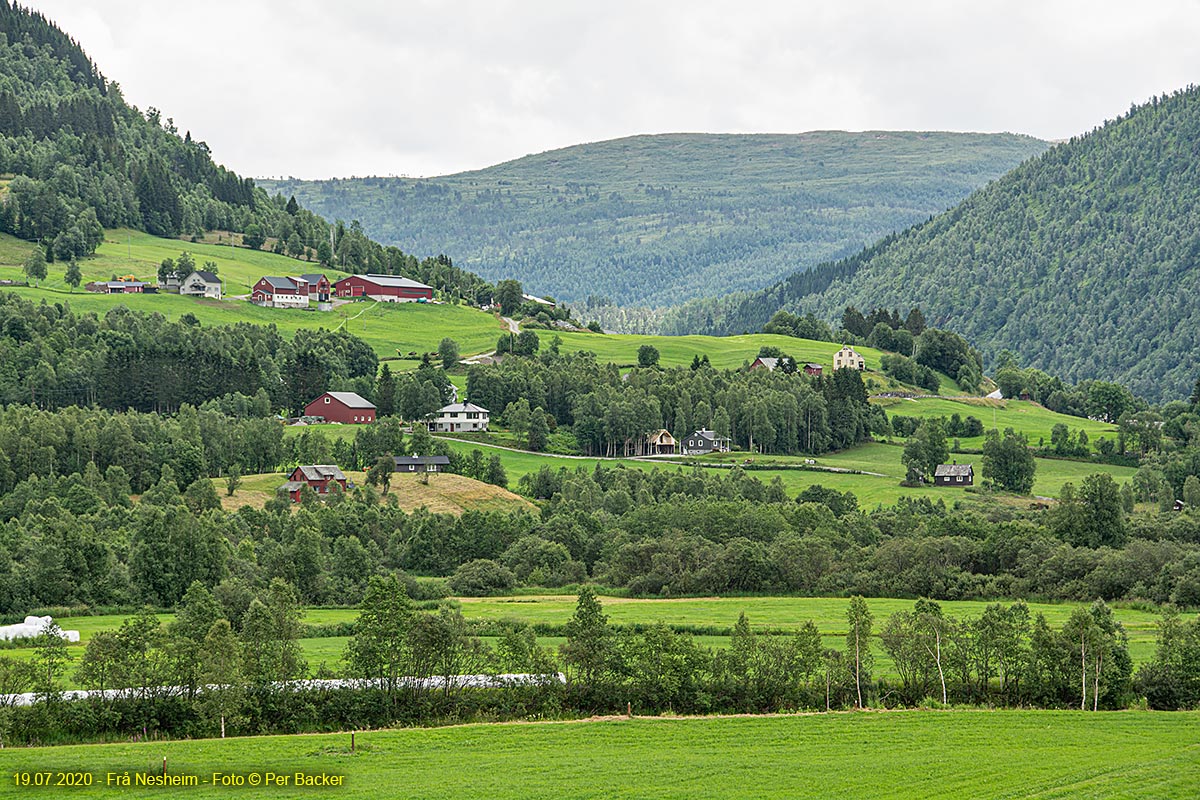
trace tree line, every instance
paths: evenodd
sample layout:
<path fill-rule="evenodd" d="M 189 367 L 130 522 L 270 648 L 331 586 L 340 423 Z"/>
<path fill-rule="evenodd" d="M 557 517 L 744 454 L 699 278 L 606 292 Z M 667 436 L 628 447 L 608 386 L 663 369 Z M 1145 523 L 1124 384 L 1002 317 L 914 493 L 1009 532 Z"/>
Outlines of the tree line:
<path fill-rule="evenodd" d="M 497 365 L 473 366 L 468 370 L 468 393 L 474 403 L 502 412 L 501 422 L 519 407 L 544 417 L 551 429 L 570 429 L 583 453 L 609 456 L 645 453 L 647 434 L 666 428 L 678 441 L 699 428 L 710 429 L 747 449 L 770 453 L 823 452 L 856 444 L 887 421 L 881 411 L 868 405 L 866 390 L 858 371 L 840 370 L 827 377 L 813 378 L 800 373 L 716 369 L 698 359 L 689 367 L 642 366 L 623 374 L 614 364 L 601 365 L 591 353 L 563 354 L 555 345 L 537 357 L 510 358 Z"/>
<path fill-rule="evenodd" d="M 1122 709 L 1141 696 L 1155 709 L 1183 709 L 1200 697 L 1200 672 L 1195 668 L 1200 624 L 1168 611 L 1159 627 L 1156 656 L 1134 673 L 1125 630 L 1102 600 L 1076 608 L 1058 630 L 1022 603 L 988 605 L 977 617 L 953 618 L 935 601 L 922 599 L 878 622 L 861 596 L 847 602 L 842 647 L 829 646 L 811 620 L 789 632 L 755 629 L 743 612 L 722 649 L 701 647 L 686 626 L 612 626 L 592 589 L 581 589 L 574 613 L 558 632 L 566 638 L 556 651 L 541 645 L 531 625 L 516 621 L 483 624 L 466 621 L 456 606 L 414 603 L 395 576 L 370 579 L 338 667 L 306 664 L 298 642 L 305 632 L 296 590 L 278 579 L 242 608 L 231 608 L 197 582 L 189 587 L 173 620 L 165 626 L 149 608 L 124 621 L 118 629 L 95 633 L 76 660 L 53 625 L 33 642 L 34 658 L 20 661 L 0 656 L 0 692 L 34 691 L 38 702 L 32 706 L 0 705 L 0 741 L 13 744 L 50 744 L 127 735 L 207 737 L 542 715 L 561 718 L 600 713 L 749 713 L 962 704 L 1077 709 L 1084 712 Z M 63 680 L 67 676 L 96 695 L 83 700 L 63 700 Z M 352 679 L 351 683 L 312 687 L 303 680 L 312 675 Z M 893 674 L 881 676 L 873 663 L 876 649 L 890 656 Z M 488 684 L 467 682 L 462 676 L 493 676 Z"/>

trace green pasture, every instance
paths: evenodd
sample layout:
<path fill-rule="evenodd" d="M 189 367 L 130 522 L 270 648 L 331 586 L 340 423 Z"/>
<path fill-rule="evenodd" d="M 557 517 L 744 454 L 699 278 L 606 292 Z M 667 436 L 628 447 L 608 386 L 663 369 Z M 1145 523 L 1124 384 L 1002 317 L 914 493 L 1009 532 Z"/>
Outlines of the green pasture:
<path fill-rule="evenodd" d="M 160 797 L 165 789 L 107 787 L 107 773 L 161 773 L 164 758 L 168 775 L 198 775 L 199 786 L 172 791 L 191 798 L 266 797 L 413 798 L 471 800 L 594 798 L 874 798 L 1064 798 L 1068 797 L 1193 798 L 1200 779 L 1196 732 L 1200 717 L 1197 712 L 901 711 L 747 717 L 598 719 L 571 723 L 489 724 L 357 732 L 355 752 L 346 733 L 13 749 L 0 750 L 1 796 Z M 230 788 L 212 784 L 214 772 L 237 774 L 261 783 L 265 772 L 292 776 L 296 773 L 343 775 L 339 788 L 318 789 L 288 786 Z M 13 772 L 80 771 L 92 774 L 93 786 L 58 794 L 54 789 L 32 790 L 14 786 Z"/>
<path fill-rule="evenodd" d="M 612 625 L 656 624 L 730 630 L 744 612 L 755 630 L 761 631 L 792 632 L 810 619 L 820 631 L 826 647 L 844 648 L 847 602 L 846 598 L 754 596 L 665 599 L 600 598 Z M 513 620 L 531 624 L 564 625 L 575 611 L 576 597 L 572 595 L 536 595 L 510 597 L 460 598 L 462 613 L 467 620 L 490 622 Z M 1145 610 L 1116 606 L 1113 613 L 1129 635 L 1130 653 L 1135 666 L 1153 658 L 1159 615 Z M 321 637 L 300 639 L 301 650 L 312 674 L 321 669 L 340 674 L 347 637 Z M 98 631 L 116 630 L 129 615 L 64 617 L 56 621 L 65 630 L 80 630 L 82 643 L 68 647 L 77 661 L 88 641 Z M 352 608 L 312 608 L 305 610 L 304 621 L 309 624 L 338 624 L 354 621 L 360 612 Z M 866 603 L 874 616 L 877 631 L 888 615 L 912 608 L 913 600 L 888 598 L 869 598 Z M 1078 603 L 1028 603 L 1031 615 L 1043 614 L 1052 627 L 1060 628 Z M 961 619 L 981 616 L 987 601 L 942 601 L 944 613 Z M 873 642 L 877 676 L 895 678 L 890 660 L 877 640 Z M 718 648 L 728 646 L 728 636 L 708 633 L 695 637 L 699 646 Z M 28 660 L 35 654 L 32 648 L 0 649 L 0 656 Z M 540 645 L 554 649 L 565 640 L 555 637 L 539 637 Z M 165 626 L 174 618 L 172 614 L 158 615 Z"/>
<path fill-rule="evenodd" d="M 656 336 L 629 334 L 606 334 L 559 332 L 562 342 L 560 349 L 566 352 L 585 350 L 595 353 L 598 361 L 615 363 L 624 366 L 636 366 L 639 347 L 648 344 L 659 350 L 660 364 L 667 366 L 690 365 L 695 357 L 707 355 L 713 367 L 719 369 L 739 368 L 754 361 L 762 346 L 776 346 L 800 363 L 809 362 L 821 364 L 827 374 L 833 370 L 833 355 L 842 348 L 840 343 L 818 341 L 773 334 L 746 334 L 723 337 L 697 335 L 677 336 Z M 880 391 L 900 385 L 880 372 L 882 351 L 867 346 L 855 346 L 855 350 L 865 359 L 867 373 L 863 380 L 876 382 L 873 391 Z M 954 395 L 962 394 L 956 383 L 945 375 L 940 375 L 943 393 Z M 539 336 L 551 337 L 555 334 L 539 332 Z"/>
<path fill-rule="evenodd" d="M 191 255 L 198 269 L 203 269 L 206 261 L 216 262 L 224 293 L 229 296 L 248 294 L 254 284 L 264 275 L 293 275 L 322 272 L 334 281 L 348 273 L 332 269 L 324 269 L 315 261 L 310 262 L 260 250 L 230 246 L 226 233 L 226 243 L 194 243 L 186 240 L 157 237 L 144 232 L 127 229 L 109 229 L 94 256 L 78 261 L 84 282 L 109 280 L 114 275 L 134 275 L 140 280 L 156 283 L 159 265 L 167 258 L 174 260 L 185 250 Z M 25 278 L 19 268 L 33 244 L 5 235 L 0 243 L 0 277 Z M 63 279 L 66 263 L 57 262 L 47 266 L 48 276 L 41 286 L 65 290 L 69 288 Z M 241 240 L 240 234 L 232 234 L 239 245 Z"/>
<path fill-rule="evenodd" d="M 855 494 L 863 508 L 894 504 L 902 497 L 927 497 L 951 502 L 958 500 L 983 502 L 986 497 L 956 488 L 927 486 L 911 488 L 899 486 L 905 472 L 901 461 L 902 447 L 880 443 L 868 443 L 842 452 L 816 457 L 816 466 L 855 470 L 868 474 L 797 469 L 754 469 L 748 473 L 766 483 L 779 476 L 789 494 L 794 495 L 814 484 Z M 453 450 L 465 453 L 477 448 L 487 455 L 498 454 L 507 472 L 511 486 L 515 488 L 519 478 L 544 466 L 574 470 L 580 467 L 591 469 L 597 464 L 647 470 L 692 468 L 668 459 L 651 460 L 576 458 L 512 451 L 481 444 L 445 439 Z M 1098 472 L 1109 473 L 1119 482 L 1129 480 L 1135 472 L 1133 468 L 1051 459 L 1038 458 L 1033 495 L 1056 496 L 1067 481 L 1077 484 L 1086 476 Z M 806 458 L 799 456 L 766 456 L 735 453 L 706 457 L 701 463 L 729 462 L 764 466 L 804 464 Z M 981 480 L 982 457 L 975 455 L 952 456 L 963 463 L 976 464 L 976 482 Z M 335 436 L 354 436 L 347 426 L 329 426 Z"/>
<path fill-rule="evenodd" d="M 1049 445 L 1053 427 L 1058 423 L 1064 424 L 1073 431 L 1083 428 L 1092 444 L 1100 437 L 1116 440 L 1117 426 L 1095 420 L 1060 414 L 1049 410 L 1034 402 L 1017 400 L 990 400 L 982 398 L 963 398 L 958 400 L 942 398 L 925 398 L 914 400 L 885 398 L 871 401 L 883 406 L 889 415 L 895 414 L 913 417 L 951 416 L 956 413 L 962 417 L 973 416 L 980 420 L 986 429 L 1004 430 L 1011 427 L 1016 432 L 1025 434 L 1032 446 L 1037 446 L 1040 439 Z M 982 448 L 984 437 L 959 437 L 963 447 Z"/>
<path fill-rule="evenodd" d="M 244 300 L 224 299 L 219 301 L 168 294 L 124 295 L 107 295 L 87 292 L 17 287 L 9 290 L 35 302 L 68 303 L 75 312 L 93 312 L 100 316 L 120 305 L 148 313 L 159 313 L 170 320 L 191 313 L 206 325 L 229 325 L 244 322 L 261 325 L 274 325 L 285 336 L 293 336 L 298 330 L 320 328 L 346 330 L 364 340 L 380 357 L 393 358 L 411 353 L 435 352 L 442 338 L 448 336 L 457 341 L 463 354 L 494 350 L 503 323 L 487 313 L 464 306 L 437 304 L 359 302 L 342 305 L 329 312 L 310 310 L 264 308 Z M 415 365 L 415 361 L 407 361 L 392 369 L 405 369 Z"/>

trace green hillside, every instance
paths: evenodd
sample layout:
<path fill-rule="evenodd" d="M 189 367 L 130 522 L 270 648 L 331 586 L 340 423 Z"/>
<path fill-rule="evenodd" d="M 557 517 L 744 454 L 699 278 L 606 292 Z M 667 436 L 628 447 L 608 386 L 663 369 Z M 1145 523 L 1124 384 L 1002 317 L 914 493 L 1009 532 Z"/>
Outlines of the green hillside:
<path fill-rule="evenodd" d="M 429 179 L 377 178 L 259 182 L 270 191 L 295 196 L 304 205 L 331 218 L 358 219 L 371 236 L 413 252 L 451 253 L 465 266 L 490 279 L 513 276 L 561 299 L 577 302 L 591 296 L 607 297 L 621 305 L 666 306 L 694 297 L 762 287 L 792 271 L 840 257 L 955 204 L 972 191 L 1047 148 L 1045 141 L 1009 134 L 826 131 L 787 135 L 672 134 L 631 137 L 550 151 L 476 171 Z"/>
<path fill-rule="evenodd" d="M 442 337 L 453 337 L 464 355 L 491 351 L 506 326 L 493 315 L 465 306 L 445 304 L 350 303 L 325 312 L 264 308 L 235 297 L 248 295 L 251 286 L 263 275 L 294 275 L 306 272 L 322 272 L 333 279 L 346 273 L 322 269 L 320 265 L 268 252 L 158 237 L 127 229 L 108 230 L 95 255 L 78 261 L 84 282 L 109 280 L 113 275 L 133 274 L 140 279 L 154 281 L 161 261 L 187 251 L 201 268 L 206 260 L 216 263 L 226 296 L 222 301 L 183 297 L 173 294 L 109 295 L 73 290 L 63 282 L 63 264 L 52 264 L 40 287 L 15 287 L 7 289 L 33 301 L 68 302 L 76 312 L 93 312 L 101 316 L 115 306 L 160 313 L 172 321 L 189 312 L 206 325 L 230 325 L 241 322 L 274 326 L 288 337 L 303 328 L 343 329 L 366 341 L 381 359 L 435 351 Z M 25 281 L 20 265 L 33 244 L 0 233 L 0 279 Z"/>
<path fill-rule="evenodd" d="M 850 260 L 810 273 L 801 273 L 760 293 L 697 304 L 677 316 L 670 330 L 731 332 L 759 328 L 778 307 L 809 311 L 829 319 L 850 303 L 862 308 L 920 305 L 932 324 L 959 332 L 992 358 L 1005 348 L 1017 353 L 1023 363 L 1075 382 L 1088 378 L 1114 380 L 1151 400 L 1181 399 L 1192 392 L 1200 350 L 1200 307 L 1193 301 L 1200 288 L 1200 163 L 1194 145 L 1200 138 L 1200 88 L 1193 87 L 1147 103 L 1089 133 L 1058 146 L 976 193 L 956 208 Z M 829 280 L 813 280 L 822 271 Z"/>

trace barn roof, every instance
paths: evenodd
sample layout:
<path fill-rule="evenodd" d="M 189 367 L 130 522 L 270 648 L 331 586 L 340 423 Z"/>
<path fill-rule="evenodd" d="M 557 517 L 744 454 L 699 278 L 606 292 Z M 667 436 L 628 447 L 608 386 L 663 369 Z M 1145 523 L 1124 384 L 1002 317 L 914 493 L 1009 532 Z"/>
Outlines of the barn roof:
<path fill-rule="evenodd" d="M 944 477 L 969 476 L 973 475 L 973 468 L 971 464 L 939 464 L 935 470 L 935 477 Z"/>
<path fill-rule="evenodd" d="M 373 409 L 377 407 L 354 392 L 334 391 L 330 391 L 325 393 L 334 399 L 347 406 L 353 408 L 364 408 Z"/>

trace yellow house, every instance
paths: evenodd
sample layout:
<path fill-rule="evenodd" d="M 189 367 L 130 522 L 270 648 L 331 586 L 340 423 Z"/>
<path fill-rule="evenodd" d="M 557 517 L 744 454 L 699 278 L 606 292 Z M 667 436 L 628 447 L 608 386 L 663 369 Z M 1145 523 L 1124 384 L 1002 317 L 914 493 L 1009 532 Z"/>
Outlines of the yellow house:
<path fill-rule="evenodd" d="M 864 358 L 848 345 L 844 345 L 834 356 L 833 361 L 833 366 L 835 371 L 843 368 L 855 369 L 860 371 L 865 369 L 865 362 Z"/>

